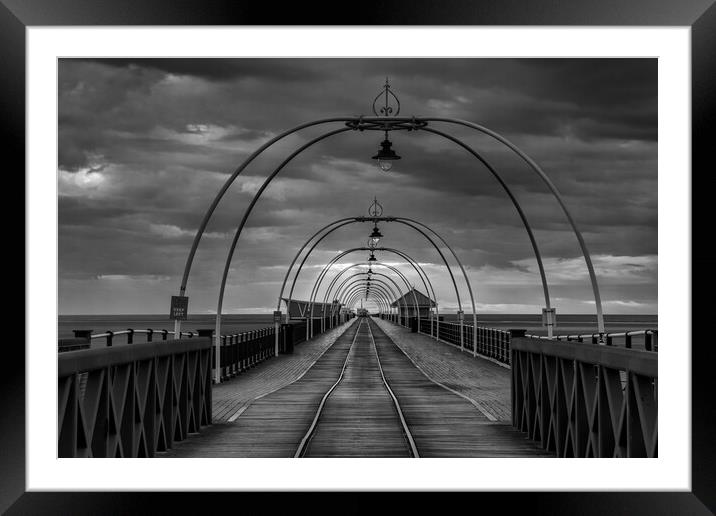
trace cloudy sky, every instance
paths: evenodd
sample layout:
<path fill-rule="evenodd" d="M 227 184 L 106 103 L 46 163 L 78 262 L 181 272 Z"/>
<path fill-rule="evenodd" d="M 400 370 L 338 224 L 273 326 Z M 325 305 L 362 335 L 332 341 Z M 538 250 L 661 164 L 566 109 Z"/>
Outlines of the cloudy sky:
<path fill-rule="evenodd" d="M 480 123 L 506 136 L 538 162 L 560 190 L 583 233 L 597 272 L 605 313 L 657 313 L 657 61 L 652 59 L 211 59 L 63 60 L 59 64 L 59 121 L 58 190 L 59 229 L 59 309 L 62 314 L 168 313 L 170 295 L 176 294 L 191 241 L 208 206 L 230 173 L 259 145 L 284 130 L 305 121 L 332 116 L 370 115 L 372 102 L 388 75 L 405 115 L 455 117 Z M 494 178 L 462 148 L 426 132 L 392 132 L 393 147 L 403 158 L 386 174 L 369 158 L 377 152 L 383 133 L 350 131 L 318 144 L 292 161 L 264 193 L 250 219 L 233 260 L 224 307 L 229 314 L 273 311 L 287 265 L 302 243 L 321 226 L 337 218 L 365 215 L 375 195 L 388 215 L 414 218 L 434 228 L 453 246 L 468 270 L 479 312 L 538 313 L 544 304 L 536 261 L 519 216 Z M 555 200 L 525 164 L 492 140 L 473 131 L 435 124 L 472 144 L 495 166 L 515 193 L 534 228 L 544 259 L 553 303 L 559 313 L 591 313 L 595 309 L 586 268 L 576 240 Z M 188 285 L 191 312 L 214 312 L 223 265 L 234 230 L 260 183 L 292 150 L 327 128 L 303 130 L 254 163 L 234 183 L 213 218 L 197 253 Z M 451 282 L 437 252 L 416 232 L 392 222 L 381 225 L 385 245 L 402 249 L 420 262 L 432 278 L 442 310 L 458 309 Z M 363 246 L 371 229 L 368 224 L 350 224 L 325 239 L 310 258 L 296 288 L 298 297 L 305 297 L 322 265 L 341 250 Z M 400 267 L 416 285 L 418 279 L 398 257 L 378 253 L 378 258 Z M 346 265 L 365 260 L 366 252 L 346 257 Z"/>

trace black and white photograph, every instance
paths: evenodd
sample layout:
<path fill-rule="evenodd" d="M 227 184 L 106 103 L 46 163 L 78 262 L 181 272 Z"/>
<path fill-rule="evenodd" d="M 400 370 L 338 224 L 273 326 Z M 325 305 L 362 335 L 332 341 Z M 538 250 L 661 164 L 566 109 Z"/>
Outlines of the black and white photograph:
<path fill-rule="evenodd" d="M 714 509 L 714 349 L 708 338 L 713 309 L 709 202 L 716 57 L 716 8 L 712 0 L 527 2 L 362 2 L 342 17 L 333 5 L 181 1 L 0 0 L 0 55 L 8 257 L 24 257 L 24 327 L 8 312 L 2 371 L 0 514 L 194 514 L 225 509 L 269 513 L 283 501 L 290 511 L 360 514 L 394 508 L 404 513 L 425 512 L 436 498 L 441 507 L 535 514 L 711 514 Z M 24 251 L 9 235 L 24 221 Z M 16 307 L 15 289 L 6 288 L 6 298 Z M 24 195 L 25 211 L 13 208 Z"/>
<path fill-rule="evenodd" d="M 658 192 L 658 59 L 651 57 L 607 58 L 350 58 L 72 57 L 57 61 L 57 362 L 58 458 L 658 458 L 659 386 Z"/>

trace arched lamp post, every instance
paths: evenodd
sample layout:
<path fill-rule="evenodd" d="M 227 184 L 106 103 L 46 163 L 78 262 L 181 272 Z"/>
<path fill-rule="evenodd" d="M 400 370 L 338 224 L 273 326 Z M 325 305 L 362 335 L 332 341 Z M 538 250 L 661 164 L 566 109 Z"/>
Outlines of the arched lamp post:
<path fill-rule="evenodd" d="M 374 100 L 373 107 L 374 117 L 335 117 L 306 122 L 280 134 L 264 144 L 247 158 L 228 178 L 210 205 L 199 226 L 186 261 L 178 296 L 172 296 L 172 310 L 175 300 L 187 310 L 186 286 L 195 254 L 202 236 L 216 208 L 228 189 L 241 172 L 260 155 L 273 145 L 290 135 L 307 128 L 326 124 L 343 123 L 345 127 L 327 132 L 313 139 L 295 151 L 270 175 L 251 201 L 237 229 L 227 257 L 227 265 L 230 262 L 247 218 L 266 187 L 287 163 L 303 151 L 321 140 L 349 130 L 362 132 L 367 131 L 381 131 L 385 133 L 396 130 L 415 131 L 426 129 L 429 124 L 438 123 L 457 125 L 475 130 L 496 140 L 523 160 L 532 172 L 540 178 L 557 201 L 576 237 L 586 264 L 593 292 L 597 317 L 598 331 L 602 337 L 605 331 L 601 298 L 592 262 L 583 237 L 557 188 L 536 162 L 513 143 L 498 133 L 478 124 L 463 120 L 444 117 L 398 117 L 400 107 L 397 99 L 386 82 L 384 89 Z M 217 349 L 220 345 L 221 316 L 226 279 L 229 266 L 225 266 L 225 270 L 221 285 L 217 310 L 217 318 L 215 338 Z M 376 102 L 382 94 L 385 99 L 385 105 L 380 108 L 380 114 L 376 109 Z M 181 323 L 179 319 L 175 319 L 175 338 L 180 334 Z M 543 310 L 549 321 L 553 316 L 554 310 L 549 307 Z M 397 102 L 397 109 L 393 109 L 390 98 Z M 394 161 L 389 159 L 379 160 L 379 163 Z M 388 157 L 387 152 L 383 157 Z"/>

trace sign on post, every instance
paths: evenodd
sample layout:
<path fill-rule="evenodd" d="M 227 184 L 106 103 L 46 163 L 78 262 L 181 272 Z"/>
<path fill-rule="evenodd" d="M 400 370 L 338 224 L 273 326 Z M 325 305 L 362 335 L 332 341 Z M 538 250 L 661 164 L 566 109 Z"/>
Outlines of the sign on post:
<path fill-rule="evenodd" d="M 188 311 L 188 296 L 171 296 L 170 319 L 175 320 L 186 320 Z"/>
<path fill-rule="evenodd" d="M 542 308 L 542 326 L 556 326 L 556 309 L 554 308 L 546 309 L 548 308 Z"/>
<path fill-rule="evenodd" d="M 458 321 L 462 323 L 463 321 L 464 323 L 464 312 L 462 311 L 458 311 L 457 313 L 458 317 Z"/>
<path fill-rule="evenodd" d="M 274 311 L 273 313 L 273 317 L 274 323 L 280 324 L 282 321 L 282 313 L 279 309 L 279 311 Z"/>

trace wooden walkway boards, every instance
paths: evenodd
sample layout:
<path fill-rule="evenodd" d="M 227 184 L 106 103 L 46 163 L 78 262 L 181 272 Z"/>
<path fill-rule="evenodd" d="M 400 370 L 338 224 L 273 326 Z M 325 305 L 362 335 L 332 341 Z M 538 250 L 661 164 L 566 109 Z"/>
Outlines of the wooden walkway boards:
<path fill-rule="evenodd" d="M 410 448 L 405 437 L 395 405 L 383 381 L 374 343 L 366 320 L 362 320 L 355 341 L 348 355 L 344 375 L 340 382 L 328 397 L 321 413 L 315 430 L 307 446 L 304 457 L 411 457 Z"/>
<path fill-rule="evenodd" d="M 290 384 L 295 381 L 310 368 L 313 363 L 325 352 L 348 327 L 355 323 L 354 319 L 347 323 L 326 332 L 309 341 L 302 342 L 296 346 L 293 353 L 271 358 L 259 364 L 255 367 L 226 382 L 213 386 L 212 398 L 213 412 L 213 423 L 218 424 L 233 420 L 257 398 Z"/>
<path fill-rule="evenodd" d="M 359 334 L 355 323 L 297 380 L 254 401 L 237 416 L 203 430 L 159 457 L 292 457 L 312 424 L 322 400 L 331 387 L 336 386 L 326 400 L 306 450 L 305 456 L 370 457 L 410 456 L 406 435 L 399 423 L 400 417 L 382 381 L 378 362 L 389 386 L 400 404 L 402 416 L 416 445 L 420 457 L 509 457 L 549 456 L 508 424 L 500 421 L 482 406 L 465 398 L 465 394 L 490 388 L 479 386 L 480 378 L 471 377 L 477 370 L 441 359 L 443 344 L 423 336 L 410 333 L 388 323 L 363 321 Z M 490 362 L 478 361 L 457 351 L 460 363 L 483 362 L 501 371 L 500 382 L 507 381 L 507 390 L 500 389 L 492 396 L 504 396 L 500 403 L 509 407 L 509 372 Z M 406 349 L 405 340 L 415 339 L 421 353 L 413 352 L 413 362 L 382 330 L 384 326 Z M 426 371 L 432 370 L 463 396 L 454 393 L 436 384 L 415 365 Z M 241 389 L 241 381 L 223 383 Z M 259 365 L 255 373 L 261 374 L 263 367 Z"/>
<path fill-rule="evenodd" d="M 423 334 L 413 333 L 408 329 L 381 319 L 373 319 L 377 324 L 406 355 L 431 378 L 473 400 L 481 409 L 493 419 L 502 422 L 511 423 L 510 370 L 503 366 L 477 356 L 473 358 L 470 352 L 460 351 L 459 347 L 440 341 Z"/>
<path fill-rule="evenodd" d="M 551 453 L 544 451 L 509 424 L 492 421 L 469 401 L 438 385 L 415 367 L 411 361 L 375 323 L 371 322 L 377 350 L 387 380 L 400 403 L 404 416 L 421 457 L 527 457 L 531 456 L 552 457 Z"/>
<path fill-rule="evenodd" d="M 161 457 L 293 457 L 302 438 L 311 424 L 322 397 L 338 378 L 352 343 L 356 324 L 354 322 L 301 378 L 287 386 L 263 396 L 249 405 L 233 423 L 214 424 L 197 435 L 177 444 L 175 448 L 156 456 Z M 236 389 L 241 387 L 240 382 L 235 382 Z"/>

